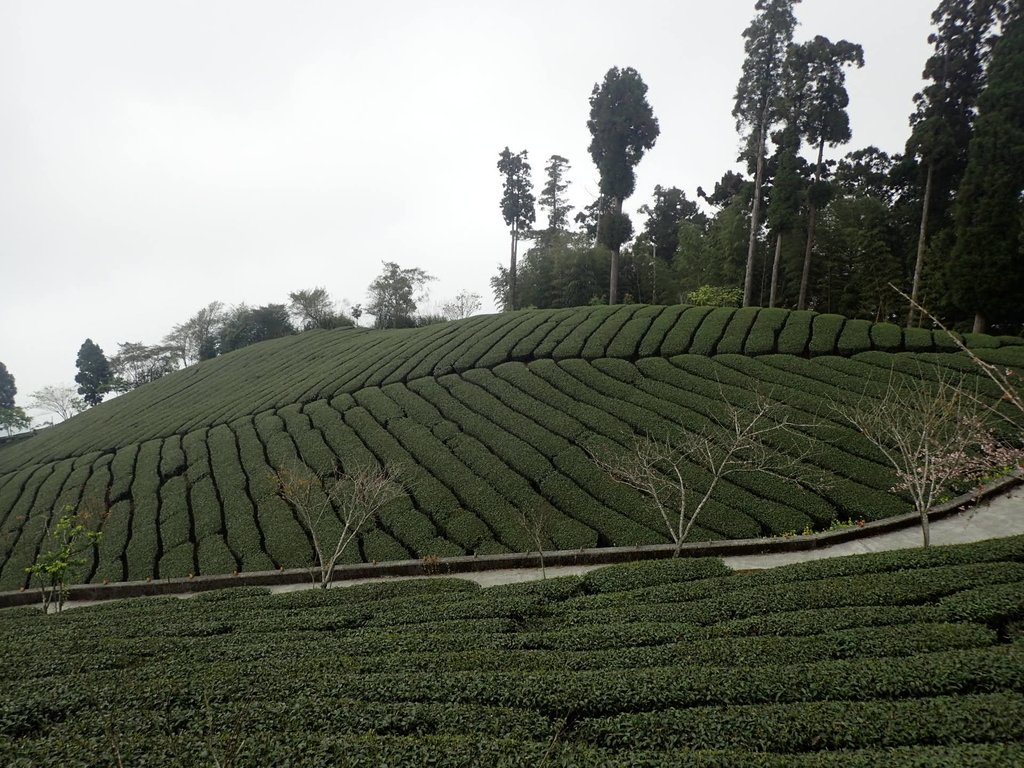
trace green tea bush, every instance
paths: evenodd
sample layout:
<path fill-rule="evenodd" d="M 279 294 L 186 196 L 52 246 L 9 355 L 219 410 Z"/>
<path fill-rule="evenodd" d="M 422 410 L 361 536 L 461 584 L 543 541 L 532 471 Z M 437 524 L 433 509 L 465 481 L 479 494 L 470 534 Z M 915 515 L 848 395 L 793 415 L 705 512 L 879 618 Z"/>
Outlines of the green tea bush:
<path fill-rule="evenodd" d="M 582 316 L 580 312 L 570 309 L 548 310 L 542 312 L 543 322 L 537 326 L 514 345 L 508 359 L 515 360 L 531 360 L 539 357 L 537 350 L 543 341 L 568 318 Z"/>
<path fill-rule="evenodd" d="M 619 592 L 657 585 L 731 575 L 731 571 L 720 558 L 704 557 L 702 558 L 681 558 L 631 563 L 606 567 L 587 573 L 582 580 L 583 589 L 588 593 Z"/>
<path fill-rule="evenodd" d="M 628 305 L 619 308 L 616 312 L 609 315 L 591 334 L 582 348 L 580 356 L 586 359 L 594 359 L 606 356 L 608 347 L 623 328 L 642 307 L 638 305 Z"/>
<path fill-rule="evenodd" d="M 608 357 L 631 359 L 637 356 L 641 344 L 651 327 L 664 312 L 667 308 L 660 306 L 645 306 L 636 311 L 617 333 L 607 346 L 605 353 Z"/>
<path fill-rule="evenodd" d="M 798 310 L 790 313 L 783 327 L 778 336 L 777 347 L 777 352 L 781 354 L 802 356 L 807 350 L 808 344 L 811 339 L 811 326 L 816 316 L 813 312 L 806 310 Z"/>
<path fill-rule="evenodd" d="M 675 326 L 681 315 L 690 308 L 685 305 L 676 305 L 663 308 L 661 313 L 656 317 L 641 341 L 637 351 L 637 357 L 646 357 L 658 354 L 667 335 Z"/>
<path fill-rule="evenodd" d="M 1009 692 L 971 696 L 926 698 L 896 702 L 881 701 L 772 705 L 750 707 L 702 708 L 645 714 L 622 715 L 608 720 L 591 720 L 580 723 L 581 736 L 588 742 L 619 749 L 741 749 L 756 752 L 790 752 L 908 746 L 919 743 L 957 744 L 965 742 L 963 725 L 971 721 L 993 740 L 1011 740 L 1024 716 L 1024 697 Z"/>
<path fill-rule="evenodd" d="M 847 319 L 841 315 L 829 314 L 820 314 L 813 317 L 812 332 L 808 345 L 808 353 L 812 356 L 835 354 L 840 336 Z"/>
<path fill-rule="evenodd" d="M 622 310 L 618 306 L 608 306 L 606 307 L 598 307 L 590 310 L 583 322 L 576 324 L 566 336 L 552 349 L 550 356 L 555 360 L 576 358 L 580 357 L 588 340 L 618 313 Z"/>
<path fill-rule="evenodd" d="M 687 349 L 683 350 L 690 354 L 708 356 L 714 353 L 727 328 L 738 310 L 731 307 L 717 307 L 710 310 L 697 329 Z"/>
<path fill-rule="evenodd" d="M 685 307 L 675 323 L 662 340 L 660 351 L 660 356 L 671 356 L 689 351 L 695 335 L 704 321 L 712 311 L 712 307 Z"/>
<path fill-rule="evenodd" d="M 545 336 L 536 343 L 532 353 L 532 359 L 552 357 L 555 349 L 559 347 L 580 325 L 589 322 L 588 328 L 596 325 L 598 321 L 593 319 L 590 309 L 586 312 L 576 311 L 559 316 L 557 324 L 553 326 Z M 561 348 L 567 351 L 573 348 L 581 349 L 587 335 L 589 335 L 589 331 L 583 331 L 575 335 L 573 342 Z M 606 313 L 610 309 L 604 308 Z"/>
<path fill-rule="evenodd" d="M 872 349 L 871 332 L 874 324 L 867 320 L 851 319 L 846 322 L 837 342 L 837 349 L 840 355 L 850 355 Z"/>
<path fill-rule="evenodd" d="M 490 368 L 512 359 L 517 348 L 521 350 L 528 344 L 527 339 L 536 337 L 542 327 L 551 322 L 551 313 L 534 311 L 524 314 L 524 321 L 494 341 L 491 345 L 476 362 L 476 366 Z"/>
<path fill-rule="evenodd" d="M 934 349 L 934 342 L 931 330 L 923 328 L 906 328 L 903 330 L 904 338 L 904 347 L 907 351 L 914 352 L 926 352 Z"/>
<path fill-rule="evenodd" d="M 780 308 L 764 308 L 759 310 L 742 349 L 743 354 L 752 356 L 776 353 L 776 339 L 784 326 L 790 313 Z"/>
<path fill-rule="evenodd" d="M 890 323 L 876 323 L 871 325 L 870 332 L 870 337 L 873 349 L 889 352 L 899 351 L 902 347 L 902 329 L 897 325 Z"/>
<path fill-rule="evenodd" d="M 715 352 L 719 354 L 739 354 L 743 352 L 747 338 L 759 314 L 763 310 L 755 307 L 747 307 L 735 310 L 729 323 L 725 329 L 723 335 L 716 348 Z"/>

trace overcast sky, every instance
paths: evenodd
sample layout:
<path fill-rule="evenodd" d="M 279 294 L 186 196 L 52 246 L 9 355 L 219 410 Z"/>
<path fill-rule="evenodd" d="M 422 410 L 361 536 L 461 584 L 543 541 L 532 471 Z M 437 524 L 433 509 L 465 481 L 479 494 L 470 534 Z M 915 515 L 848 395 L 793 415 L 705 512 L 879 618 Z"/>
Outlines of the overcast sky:
<path fill-rule="evenodd" d="M 538 182 L 547 156 L 557 153 L 570 159 L 571 198 L 578 208 L 598 193 L 597 175 L 587 153 L 589 92 L 611 66 L 634 66 L 645 80 L 662 135 L 639 166 L 637 192 L 625 205 L 636 221 L 655 184 L 680 187 L 693 199 L 698 184 L 708 188 L 735 164 L 739 142 L 730 112 L 754 0 L 646 0 L 385 2 L 228 0 L 106 1 L 0 0 L 0 359 L 17 380 L 19 405 L 43 385 L 72 382 L 78 346 L 89 336 L 111 356 L 121 341 L 158 342 L 171 328 L 211 301 L 286 304 L 288 291 L 322 285 L 336 298 L 359 304 L 385 259 L 434 274 L 429 304 L 439 307 L 463 288 L 479 293 L 490 312 L 489 278 L 507 257 L 508 235 L 498 207 L 502 184 L 495 166 L 501 148 L 527 149 Z M 867 66 L 848 75 L 853 142 L 833 155 L 871 144 L 901 152 L 925 58 L 933 0 L 804 0 L 797 8 L 799 41 L 820 34 L 863 44 Z"/>

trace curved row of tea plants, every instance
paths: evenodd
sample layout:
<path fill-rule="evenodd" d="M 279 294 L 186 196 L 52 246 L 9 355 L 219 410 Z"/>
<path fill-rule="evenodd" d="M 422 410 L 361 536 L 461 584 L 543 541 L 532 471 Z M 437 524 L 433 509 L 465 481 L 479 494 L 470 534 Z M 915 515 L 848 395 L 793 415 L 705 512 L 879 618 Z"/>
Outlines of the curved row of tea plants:
<path fill-rule="evenodd" d="M 45 544 L 45 530 L 65 504 L 102 513 L 103 538 L 90 553 L 85 581 L 117 581 L 299 567 L 313 563 L 311 540 L 294 512 L 275 492 L 274 473 L 300 463 L 317 471 L 384 461 L 404 467 L 408 493 L 388 507 L 345 554 L 346 562 L 373 561 L 531 550 L 533 543 L 519 522 L 519 509 L 544 510 L 550 520 L 548 549 L 666 543 L 668 538 L 657 515 L 637 493 L 611 481 L 587 457 L 589 443 L 626 447 L 630 434 L 706 428 L 722 412 L 724 399 L 737 406 L 752 405 L 757 387 L 786 402 L 804 431 L 777 442 L 776 447 L 803 457 L 808 469 L 827 479 L 798 488 L 766 475 L 740 476 L 722 484 L 692 535 L 694 539 L 741 538 L 827 528 L 835 519 L 877 519 L 907 511 L 907 503 L 889 493 L 893 478 L 864 439 L 830 413 L 828 404 L 882 393 L 890 372 L 866 360 L 723 355 L 712 358 L 686 355 L 668 359 L 539 360 L 384 386 L 267 411 L 235 421 L 101 453 L 28 467 L 0 479 L 0 590 L 27 585 L 25 570 Z M 683 470 L 692 488 L 703 488 L 710 478 L 695 464 Z"/>
<path fill-rule="evenodd" d="M 956 351 L 945 332 L 909 329 L 805 311 L 667 306 L 627 305 L 556 310 L 526 310 L 392 332 L 355 329 L 312 331 L 247 347 L 177 372 L 92 409 L 31 439 L 0 450 L 0 473 L 34 463 L 112 449 L 237 420 L 263 411 L 355 393 L 361 389 L 487 368 L 511 361 L 617 358 L 626 360 L 681 355 L 739 354 L 757 356 L 774 353 L 806 357 L 829 355 L 848 356 L 871 350 L 898 352 Z M 963 341 L 981 351 L 1020 346 L 1022 338 L 966 334 Z"/>
<path fill-rule="evenodd" d="M 46 544 L 46 531 L 66 504 L 100 516 L 103 537 L 90 553 L 82 579 L 100 582 L 302 567 L 312 563 L 313 545 L 297 514 L 276 493 L 274 473 L 301 464 L 317 472 L 385 461 L 403 467 L 409 491 L 360 534 L 344 560 L 366 562 L 532 550 L 533 541 L 518 521 L 524 509 L 549 518 L 547 549 L 666 543 L 663 522 L 637 493 L 611 481 L 588 457 L 587 449 L 626 448 L 632 435 L 706 429 L 725 415 L 724 403 L 751 409 L 764 393 L 786 404 L 800 432 L 778 439 L 773 447 L 803 458 L 805 485 L 795 488 L 767 475 L 737 476 L 721 484 L 690 537 L 697 540 L 754 537 L 828 528 L 836 519 L 877 519 L 908 511 L 907 502 L 889 493 L 894 478 L 867 441 L 835 417 L 834 404 L 882 396 L 891 376 L 934 376 L 936 370 L 952 370 L 993 401 L 1001 394 L 964 355 L 950 352 L 885 352 L 881 348 L 945 348 L 937 335 L 920 334 L 803 311 L 628 306 L 513 313 L 400 332 L 317 331 L 255 345 L 158 380 L 31 439 L 0 449 L 0 591 L 27 585 L 26 569 Z M 977 335 L 969 339 L 988 360 L 1024 367 L 1024 347 Z M 700 492 L 710 480 L 703 468 L 682 467 L 687 486 Z M 791 347 L 804 354 L 774 353 Z"/>
<path fill-rule="evenodd" d="M 716 559 L 674 560 L 615 566 L 577 577 L 486 589 L 453 579 L 407 581 L 271 596 L 253 587 L 201 595 L 193 599 L 158 598 L 110 603 L 47 617 L 30 608 L 0 610 L 0 763 L 11 766 L 46 765 L 343 764 L 347 765 L 840 766 L 1012 766 L 1024 760 L 1024 536 L 975 544 L 825 560 L 753 573 L 733 574 Z"/>

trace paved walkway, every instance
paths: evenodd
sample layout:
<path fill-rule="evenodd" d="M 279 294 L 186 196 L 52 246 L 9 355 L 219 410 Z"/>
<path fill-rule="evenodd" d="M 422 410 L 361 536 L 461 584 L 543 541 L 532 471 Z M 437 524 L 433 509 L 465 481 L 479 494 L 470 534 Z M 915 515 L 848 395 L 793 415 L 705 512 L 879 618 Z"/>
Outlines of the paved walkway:
<path fill-rule="evenodd" d="M 1006 494 L 992 498 L 957 514 L 931 523 L 930 536 L 933 545 L 966 543 L 988 539 L 1024 534 L 1024 486 L 1017 486 Z M 919 547 L 923 544 L 920 527 L 910 527 L 905 529 L 817 549 L 787 553 L 723 557 L 724 563 L 735 570 L 771 568 L 797 562 L 849 555 Z M 540 568 L 522 568 L 459 574 L 451 577 L 474 581 L 484 587 L 542 579 Z M 586 565 L 547 568 L 547 578 L 577 575 L 605 566 L 601 565 Z M 307 584 L 271 587 L 274 593 L 308 588 Z M 367 579 L 338 583 L 334 586 L 342 587 L 374 581 Z M 404 577 L 384 577 L 389 580 Z"/>

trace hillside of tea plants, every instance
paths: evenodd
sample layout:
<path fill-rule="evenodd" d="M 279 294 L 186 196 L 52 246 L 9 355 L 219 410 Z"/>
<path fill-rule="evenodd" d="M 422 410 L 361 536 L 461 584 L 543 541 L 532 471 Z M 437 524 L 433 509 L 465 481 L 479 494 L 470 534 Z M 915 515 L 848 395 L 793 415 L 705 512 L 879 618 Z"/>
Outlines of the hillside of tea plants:
<path fill-rule="evenodd" d="M 518 520 L 520 510 L 541 510 L 551 520 L 547 546 L 553 549 L 666 543 L 669 539 L 660 518 L 637 493 L 610 480 L 588 457 L 586 446 L 627 446 L 632 434 L 662 435 L 705 428 L 729 407 L 747 408 L 762 394 L 784 403 L 801 430 L 773 447 L 803 458 L 808 469 L 827 479 L 795 488 L 767 475 L 741 475 L 722 483 L 690 536 L 696 540 L 754 537 L 828 528 L 835 520 L 882 518 L 910 510 L 907 502 L 889 492 L 895 479 L 869 444 L 835 415 L 834 405 L 881 397 L 891 377 L 962 374 L 985 398 L 1000 394 L 945 334 L 804 311 L 627 305 L 553 310 L 526 310 L 413 329 L 312 331 L 247 347 L 166 376 L 29 438 L 0 445 L 0 591 L 21 588 L 54 520 L 67 505 L 97 514 L 103 537 L 90 553 L 84 581 L 109 582 L 306 566 L 313 560 L 311 542 L 295 511 L 276 493 L 273 472 L 302 464 L 317 472 L 386 462 L 402 467 L 408 491 L 360 533 L 344 560 L 367 562 L 532 550 L 532 540 Z M 988 361 L 1024 368 L 1024 349 L 1019 338 L 967 334 L 964 341 Z M 691 465 L 686 480 L 694 490 L 707 486 L 708 474 Z"/>
<path fill-rule="evenodd" d="M 47 616 L 33 608 L 0 609 L 0 764 L 11 766 L 345 765 L 350 766 L 677 766 L 785 768 L 943 766 L 995 768 L 1024 765 L 1024 536 L 973 544 L 821 560 L 759 572 L 733 573 L 717 558 L 666 560 L 608 567 L 576 577 L 482 589 L 467 580 L 425 579 L 269 595 L 254 586 L 206 593 L 192 599 L 150 598 L 106 603 Z"/>

